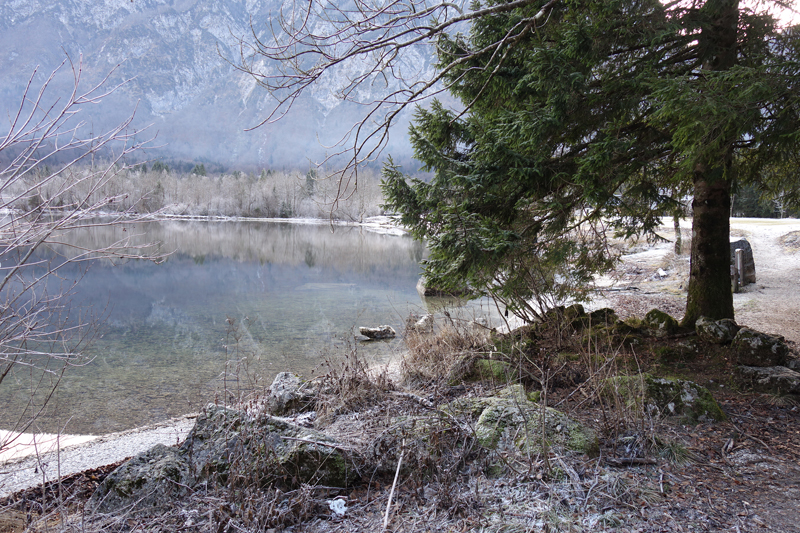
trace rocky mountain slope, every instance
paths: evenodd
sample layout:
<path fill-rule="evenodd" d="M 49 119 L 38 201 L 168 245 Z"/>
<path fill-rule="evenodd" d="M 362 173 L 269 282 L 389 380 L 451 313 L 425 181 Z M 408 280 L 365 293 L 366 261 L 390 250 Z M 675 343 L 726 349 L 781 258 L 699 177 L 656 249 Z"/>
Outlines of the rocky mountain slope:
<path fill-rule="evenodd" d="M 163 157 L 193 161 L 214 161 L 233 168 L 266 168 L 303 167 L 330 152 L 325 149 L 347 131 L 358 112 L 354 106 L 337 101 L 330 86 L 316 88 L 280 123 L 245 132 L 264 118 L 271 104 L 271 97 L 254 79 L 231 66 L 240 56 L 240 38 L 252 38 L 252 29 L 262 36 L 268 35 L 268 24 L 277 18 L 282 4 L 280 0 L 10 0 L 0 4 L 0 88 L 0 108 L 6 115 L 18 105 L 27 80 L 38 66 L 38 83 L 68 55 L 76 62 L 81 57 L 85 86 L 112 71 L 111 83 L 131 79 L 118 91 L 99 105 L 82 111 L 82 116 L 96 133 L 117 123 L 136 107 L 136 128 L 152 125 L 148 133 L 157 133 L 156 147 L 146 157 Z M 410 154 L 403 123 L 398 125 L 388 150 L 397 160 L 404 161 Z M 425 50 L 417 50 L 407 58 L 416 73 L 430 69 L 431 57 Z M 70 89 L 71 73 L 63 72 L 54 85 L 55 92 L 62 96 Z M 349 73 L 341 69 L 335 77 L 347 78 Z M 262 64 L 267 71 L 274 71 L 276 65 Z"/>

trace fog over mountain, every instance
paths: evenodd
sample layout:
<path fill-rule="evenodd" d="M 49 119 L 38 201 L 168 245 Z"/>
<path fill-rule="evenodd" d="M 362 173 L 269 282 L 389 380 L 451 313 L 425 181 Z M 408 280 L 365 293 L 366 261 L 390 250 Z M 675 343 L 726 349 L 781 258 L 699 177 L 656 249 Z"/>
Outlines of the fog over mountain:
<path fill-rule="evenodd" d="M 330 86 L 319 87 L 298 103 L 291 113 L 280 122 L 249 132 L 243 131 L 261 122 L 270 108 L 272 97 L 246 74 L 237 71 L 224 58 L 239 58 L 239 38 L 251 36 L 251 23 L 262 36 L 268 34 L 267 23 L 279 13 L 281 0 L 6 0 L 0 6 L 0 107 L 3 113 L 2 131 L 7 130 L 7 116 L 18 106 L 26 83 L 34 69 L 39 66 L 38 83 L 65 58 L 65 51 L 75 62 L 82 56 L 84 83 L 96 82 L 117 66 L 110 82 L 134 78 L 99 105 L 86 107 L 80 115 L 96 133 L 118 123 L 138 105 L 134 127 L 152 126 L 145 138 L 157 132 L 156 149 L 147 150 L 146 158 L 162 157 L 187 161 L 218 162 L 232 169 L 281 168 L 306 168 L 309 159 L 320 160 L 327 151 L 319 144 L 332 145 L 353 123 L 360 110 L 353 104 L 342 104 L 333 96 Z M 395 128 L 387 153 L 400 162 L 408 162 L 411 152 L 407 138 L 408 113 Z M 408 71 L 423 72 L 431 70 L 432 57 L 423 48 L 408 54 Z M 71 73 L 64 71 L 52 87 L 62 96 L 70 89 Z M 375 93 L 386 91 L 386 85 L 375 85 Z M 340 70 L 335 76 L 348 77 L 347 70 Z M 275 65 L 264 64 L 263 68 L 274 70 Z"/>

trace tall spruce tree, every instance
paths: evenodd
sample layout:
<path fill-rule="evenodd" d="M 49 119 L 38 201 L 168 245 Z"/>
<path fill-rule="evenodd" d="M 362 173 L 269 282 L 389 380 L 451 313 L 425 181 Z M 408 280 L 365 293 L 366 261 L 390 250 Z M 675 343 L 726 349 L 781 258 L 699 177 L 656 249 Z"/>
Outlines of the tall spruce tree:
<path fill-rule="evenodd" d="M 774 18 L 730 0 L 664 2 L 657 0 L 551 0 L 545 1 L 475 4 L 472 12 L 488 9 L 491 13 L 472 19 L 468 36 L 437 34 L 438 60 L 451 93 L 462 101 L 464 111 L 452 110 L 438 102 L 417 110 L 411 136 L 417 158 L 435 175 L 429 183 L 407 178 L 391 165 L 386 166 L 384 187 L 389 207 L 398 211 L 415 236 L 427 239 L 432 252 L 425 268 L 433 282 L 449 288 L 463 283 L 498 296 L 523 317 L 534 311 L 529 300 L 545 290 L 575 294 L 594 273 L 610 266 L 612 258 L 600 236 L 609 228 L 626 235 L 653 234 L 662 216 L 675 211 L 673 190 L 691 190 L 693 219 L 690 278 L 684 324 L 692 324 L 701 314 L 716 319 L 734 317 L 730 280 L 729 223 L 732 184 L 759 182 L 770 168 L 796 158 L 800 150 L 800 31 L 779 28 Z M 797 190 L 797 174 L 781 188 Z"/>

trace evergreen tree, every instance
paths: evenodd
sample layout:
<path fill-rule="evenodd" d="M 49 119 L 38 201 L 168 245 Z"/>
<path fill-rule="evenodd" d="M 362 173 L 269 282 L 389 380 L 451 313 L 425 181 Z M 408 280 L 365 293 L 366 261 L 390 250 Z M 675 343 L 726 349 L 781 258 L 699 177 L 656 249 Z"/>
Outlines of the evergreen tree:
<path fill-rule="evenodd" d="M 690 279 L 684 323 L 692 324 L 701 314 L 716 319 L 734 316 L 729 273 L 729 222 L 732 186 L 762 180 L 766 169 L 797 156 L 800 146 L 800 31 L 781 31 L 774 19 L 732 0 L 665 2 L 658 0 L 560 0 L 503 3 L 473 4 L 473 14 L 486 7 L 492 13 L 473 18 L 469 36 L 438 34 L 439 63 L 451 93 L 460 99 L 466 112 L 450 110 L 439 102 L 418 111 L 410 133 L 417 157 L 434 176 L 430 183 L 406 178 L 391 164 L 386 167 L 384 187 L 389 207 L 399 212 L 416 237 L 428 239 L 431 254 L 425 269 L 433 282 L 446 287 L 462 284 L 497 295 L 521 315 L 527 315 L 528 300 L 543 289 L 574 293 L 597 271 L 610 267 L 613 258 L 601 238 L 607 225 L 621 235 L 651 234 L 660 223 L 660 215 L 675 212 L 674 190 L 692 191 L 693 232 Z M 782 188 L 798 189 L 797 176 Z"/>

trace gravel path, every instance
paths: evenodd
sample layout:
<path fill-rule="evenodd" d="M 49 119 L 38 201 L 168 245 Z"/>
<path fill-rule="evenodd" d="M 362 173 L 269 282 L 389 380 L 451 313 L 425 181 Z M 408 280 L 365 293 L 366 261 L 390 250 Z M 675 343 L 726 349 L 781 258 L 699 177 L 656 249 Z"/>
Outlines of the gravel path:
<path fill-rule="evenodd" d="M 86 443 L 66 447 L 57 452 L 34 455 L 0 464 L 0 497 L 56 479 L 60 476 L 66 476 L 101 466 L 115 463 L 147 450 L 157 444 L 173 445 L 182 442 L 194 425 L 195 415 L 188 415 L 181 418 L 173 419 L 154 425 L 106 435 Z"/>

